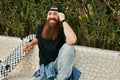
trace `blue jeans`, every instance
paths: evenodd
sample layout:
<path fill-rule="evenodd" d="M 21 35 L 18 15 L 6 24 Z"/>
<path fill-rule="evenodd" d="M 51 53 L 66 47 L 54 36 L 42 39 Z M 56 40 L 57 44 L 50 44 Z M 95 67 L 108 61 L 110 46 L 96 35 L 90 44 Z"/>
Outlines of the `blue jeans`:
<path fill-rule="evenodd" d="M 55 78 L 53 79 L 56 80 L 68 80 L 68 79 L 70 76 L 72 72 L 72 69 L 74 64 L 76 53 L 75 49 L 73 45 L 68 45 L 70 44 L 65 43 L 61 48 L 59 51 L 59 52 L 58 56 L 54 62 L 55 69 L 57 72 L 57 74 Z M 33 76 L 30 80 L 47 80 L 47 78 L 45 77 L 41 79 L 41 76 L 36 76 L 38 77 Z"/>

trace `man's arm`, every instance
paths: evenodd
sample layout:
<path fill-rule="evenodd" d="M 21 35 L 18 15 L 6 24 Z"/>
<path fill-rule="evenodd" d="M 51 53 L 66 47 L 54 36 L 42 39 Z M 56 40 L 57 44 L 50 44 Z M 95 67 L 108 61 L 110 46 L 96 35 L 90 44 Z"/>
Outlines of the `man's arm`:
<path fill-rule="evenodd" d="M 66 37 L 66 42 L 69 44 L 75 44 L 77 40 L 76 34 L 74 32 L 66 21 L 63 22 L 64 33 Z"/>
<path fill-rule="evenodd" d="M 63 25 L 64 33 L 66 38 L 66 42 L 69 44 L 75 44 L 77 40 L 76 34 L 75 33 L 70 26 L 66 21 L 62 22 L 63 21 L 61 20 L 65 20 L 65 16 L 63 13 L 59 13 L 58 15 L 60 20 L 61 21 Z"/>
<path fill-rule="evenodd" d="M 34 38 L 31 42 L 27 43 L 23 46 L 23 51 L 25 51 L 25 52 L 29 50 L 31 46 L 33 46 L 37 44 L 38 43 L 38 39 L 36 38 Z"/>

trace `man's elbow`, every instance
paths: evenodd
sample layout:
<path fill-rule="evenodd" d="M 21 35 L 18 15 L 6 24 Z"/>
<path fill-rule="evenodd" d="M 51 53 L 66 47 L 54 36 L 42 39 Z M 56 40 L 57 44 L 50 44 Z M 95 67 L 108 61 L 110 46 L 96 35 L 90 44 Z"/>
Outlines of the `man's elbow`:
<path fill-rule="evenodd" d="M 77 38 L 75 36 L 75 38 L 67 40 L 66 41 L 67 43 L 73 45 L 77 42 Z"/>

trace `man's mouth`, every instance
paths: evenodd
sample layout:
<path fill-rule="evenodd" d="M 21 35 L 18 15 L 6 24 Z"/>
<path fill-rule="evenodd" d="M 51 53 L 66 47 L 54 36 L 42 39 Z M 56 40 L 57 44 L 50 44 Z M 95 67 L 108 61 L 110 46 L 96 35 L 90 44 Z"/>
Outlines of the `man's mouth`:
<path fill-rule="evenodd" d="M 48 21 L 52 21 L 52 20 L 56 22 L 58 21 L 54 18 L 49 18 Z"/>

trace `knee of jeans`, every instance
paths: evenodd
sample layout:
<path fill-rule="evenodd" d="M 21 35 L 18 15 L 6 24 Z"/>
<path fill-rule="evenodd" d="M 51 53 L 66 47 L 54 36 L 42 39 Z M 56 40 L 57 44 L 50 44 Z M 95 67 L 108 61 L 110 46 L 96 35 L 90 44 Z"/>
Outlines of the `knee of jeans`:
<path fill-rule="evenodd" d="M 70 44 L 65 43 L 62 48 L 61 51 L 62 55 L 64 55 L 64 57 L 71 57 L 69 56 L 74 57 L 75 57 L 76 53 L 76 51 L 73 45 L 68 45 Z"/>

